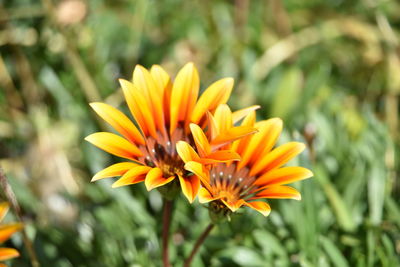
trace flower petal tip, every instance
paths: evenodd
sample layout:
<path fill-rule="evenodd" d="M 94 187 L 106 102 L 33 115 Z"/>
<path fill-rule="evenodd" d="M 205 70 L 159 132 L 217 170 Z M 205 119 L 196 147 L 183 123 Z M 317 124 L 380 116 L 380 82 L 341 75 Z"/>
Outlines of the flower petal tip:
<path fill-rule="evenodd" d="M 260 211 L 261 214 L 266 217 L 270 215 L 271 211 L 272 210 L 267 210 L 269 211 Z"/>
<path fill-rule="evenodd" d="M 190 204 L 194 204 L 193 203 L 195 199 L 196 198 L 193 198 L 189 197 L 191 198 L 187 197 L 188 200 Z"/>
<path fill-rule="evenodd" d="M 93 102 L 89 103 L 89 105 L 90 106 L 94 109 L 100 102 Z"/>
<path fill-rule="evenodd" d="M 147 183 L 147 178 L 145 181 L 145 185 L 146 189 L 148 192 L 154 189 L 156 186 L 153 186 L 155 185 L 148 182 Z"/>
<path fill-rule="evenodd" d="M 113 183 L 111 187 L 113 188 L 117 188 L 127 185 L 125 184 L 121 184 L 118 179 L 117 181 Z"/>
<path fill-rule="evenodd" d="M 314 174 L 311 170 L 307 169 L 307 175 L 308 177 L 307 178 L 313 177 L 314 175 Z"/>

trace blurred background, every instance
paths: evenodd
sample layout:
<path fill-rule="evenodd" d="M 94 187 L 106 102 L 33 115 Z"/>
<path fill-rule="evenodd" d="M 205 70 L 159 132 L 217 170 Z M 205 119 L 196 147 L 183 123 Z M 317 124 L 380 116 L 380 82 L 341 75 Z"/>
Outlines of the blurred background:
<path fill-rule="evenodd" d="M 223 77 L 230 76 L 235 79 L 235 88 L 230 103 L 234 110 L 253 104 L 260 104 L 259 120 L 276 116 L 284 120 L 284 132 L 279 141 L 298 140 L 308 144 L 308 150 L 292 162 L 312 169 L 316 177 L 294 185 L 302 192 L 303 200 L 299 202 L 290 200 L 270 201 L 273 211 L 268 218 L 244 208 L 228 223 L 223 224 L 213 231 L 192 266 L 400 266 L 400 206 L 399 159 L 395 156 L 399 150 L 400 41 L 400 2 L 393 0 L 365 0 L 355 1 L 333 0 L 199 0 L 195 1 L 99 0 L 86 1 L 80 0 L 0 0 L 0 162 L 17 197 L 28 234 L 42 266 L 160 266 L 160 234 L 162 199 L 155 189 L 148 194 L 143 184 L 111 190 L 111 180 L 89 183 L 94 172 L 119 161 L 82 140 L 88 134 L 107 128 L 89 108 L 88 102 L 103 101 L 127 111 L 117 78 L 130 79 L 134 66 L 139 63 L 148 68 L 153 64 L 161 64 L 172 76 L 188 61 L 194 61 L 200 72 L 202 88 Z M 174 266 L 180 266 L 184 256 L 188 254 L 195 240 L 209 221 L 207 210 L 198 203 L 190 206 L 182 195 L 175 206 L 172 228 L 171 257 Z M 20 235 L 15 235 L 6 245 L 18 248 L 22 256 L 10 262 L 10 266 L 30 266 L 28 253 Z M 5 220 L 16 220 L 11 213 Z"/>

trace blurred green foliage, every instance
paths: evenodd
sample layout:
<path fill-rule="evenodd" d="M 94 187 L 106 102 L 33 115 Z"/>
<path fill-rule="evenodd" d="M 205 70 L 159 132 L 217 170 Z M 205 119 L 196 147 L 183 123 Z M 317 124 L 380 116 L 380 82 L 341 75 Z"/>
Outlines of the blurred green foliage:
<path fill-rule="evenodd" d="M 105 127 L 89 109 L 88 102 L 101 100 L 127 111 L 116 78 L 130 78 L 136 63 L 149 67 L 153 64 L 162 64 L 173 75 L 186 61 L 194 61 L 200 70 L 202 89 L 219 78 L 232 75 L 237 83 L 230 103 L 235 109 L 253 104 L 261 105 L 259 119 L 277 116 L 284 118 L 285 131 L 279 142 L 298 140 L 308 143 L 308 150 L 296 162 L 313 170 L 315 177 L 295 185 L 302 193 L 303 199 L 299 202 L 289 200 L 271 201 L 272 213 L 267 218 L 243 208 L 230 222 L 217 226 L 195 259 L 194 266 L 400 266 L 399 159 L 395 157 L 399 150 L 400 38 L 400 3 L 393 0 L 344 1 L 340 0 L 273 0 L 135 1 L 119 0 L 67 1 L 0 0 L 0 162 L 8 176 L 22 208 L 28 234 L 32 240 L 42 266 L 160 266 L 161 197 L 157 191 L 146 192 L 143 184 L 111 190 L 111 181 L 89 182 L 93 173 L 118 160 L 83 142 L 85 136 Z M 208 220 L 207 210 L 198 203 L 190 206 L 182 196 L 175 204 L 171 249 L 171 258 L 174 266 L 179 266 Z M 29 266 L 29 259 L 20 236 L 15 236 L 7 245 L 18 247 L 23 257 L 10 262 L 11 266 Z"/>

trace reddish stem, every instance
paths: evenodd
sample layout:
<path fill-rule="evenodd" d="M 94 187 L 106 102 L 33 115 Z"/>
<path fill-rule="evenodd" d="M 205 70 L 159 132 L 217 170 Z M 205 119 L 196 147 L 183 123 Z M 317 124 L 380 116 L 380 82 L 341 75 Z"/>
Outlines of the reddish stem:
<path fill-rule="evenodd" d="M 170 267 L 169 258 L 169 248 L 168 250 L 169 242 L 169 232 L 171 220 L 172 206 L 172 201 L 170 200 L 166 200 L 165 198 L 164 202 L 163 215 L 163 220 L 162 241 L 162 254 L 163 266 L 166 267 Z"/>
<path fill-rule="evenodd" d="M 184 267 L 190 267 L 192 261 L 194 257 L 198 250 L 205 240 L 213 228 L 214 226 L 213 222 L 212 224 L 211 222 L 203 232 L 196 242 L 189 256 L 185 261 L 184 263 Z"/>

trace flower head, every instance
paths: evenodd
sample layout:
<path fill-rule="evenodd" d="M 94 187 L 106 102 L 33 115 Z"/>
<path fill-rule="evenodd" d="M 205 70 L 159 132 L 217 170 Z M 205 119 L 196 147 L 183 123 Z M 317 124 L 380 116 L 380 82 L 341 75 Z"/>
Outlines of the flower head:
<path fill-rule="evenodd" d="M 0 227 L 0 244 L 5 242 L 7 240 L 16 232 L 22 229 L 23 225 L 20 223 L 13 223 L 9 224 L 1 224 Z M 0 261 L 4 261 L 19 256 L 19 252 L 16 250 L 12 248 L 0 248 Z M 0 203 L 0 222 L 2 221 L 6 214 L 9 208 L 9 206 L 7 203 L 3 202 L 4 203 Z"/>
<path fill-rule="evenodd" d="M 240 161 L 228 162 L 208 162 L 197 155 L 182 157 L 185 162 L 185 169 L 197 175 L 201 180 L 202 187 L 199 192 L 199 199 L 201 203 L 213 202 L 215 207 L 219 209 L 226 207 L 230 211 L 234 212 L 242 206 L 248 206 L 260 212 L 266 217 L 270 212 L 270 206 L 261 199 L 276 198 L 281 199 L 286 198 L 300 200 L 301 196 L 297 190 L 286 185 L 312 176 L 312 171 L 302 167 L 281 167 L 305 149 L 304 143 L 290 142 L 275 148 L 273 148 L 282 130 L 282 121 L 277 118 L 255 122 L 255 112 L 251 112 L 245 118 L 240 127 L 255 127 L 259 132 L 235 141 L 232 145 L 225 147 L 240 156 Z M 189 150 L 189 144 L 182 142 L 178 146 L 178 153 L 183 154 Z M 216 111 L 214 116 L 209 116 L 210 124 L 217 128 L 224 127 L 215 122 L 219 115 Z"/>
<path fill-rule="evenodd" d="M 127 103 L 138 127 L 125 115 L 120 111 L 111 106 L 104 103 L 90 103 L 96 113 L 112 126 L 120 135 L 107 132 L 99 132 L 90 135 L 85 139 L 98 147 L 114 155 L 127 159 L 128 161 L 115 164 L 99 172 L 93 177 L 92 182 L 107 177 L 122 176 L 112 186 L 116 187 L 144 182 L 148 190 L 168 184 L 180 184 L 183 192 L 190 202 L 194 200 L 200 187 L 199 178 L 184 170 L 184 163 L 177 153 L 176 148 L 176 143 L 183 140 L 193 145 L 193 138 L 189 127 L 191 123 L 199 128 L 205 126 L 208 111 L 214 111 L 219 105 L 227 102 L 233 86 L 233 78 L 222 79 L 210 85 L 198 99 L 199 87 L 199 75 L 193 63 L 188 63 L 179 72 L 173 82 L 166 72 L 158 65 L 154 65 L 150 71 L 139 65 L 134 69 L 132 82 L 120 79 L 120 83 Z M 235 160 L 235 153 L 212 152 L 217 149 L 212 143 L 202 155 L 204 159 L 219 161 Z M 238 133 L 234 132 L 224 137 L 226 141 L 238 139 L 236 134 L 243 136 L 243 132 Z"/>

